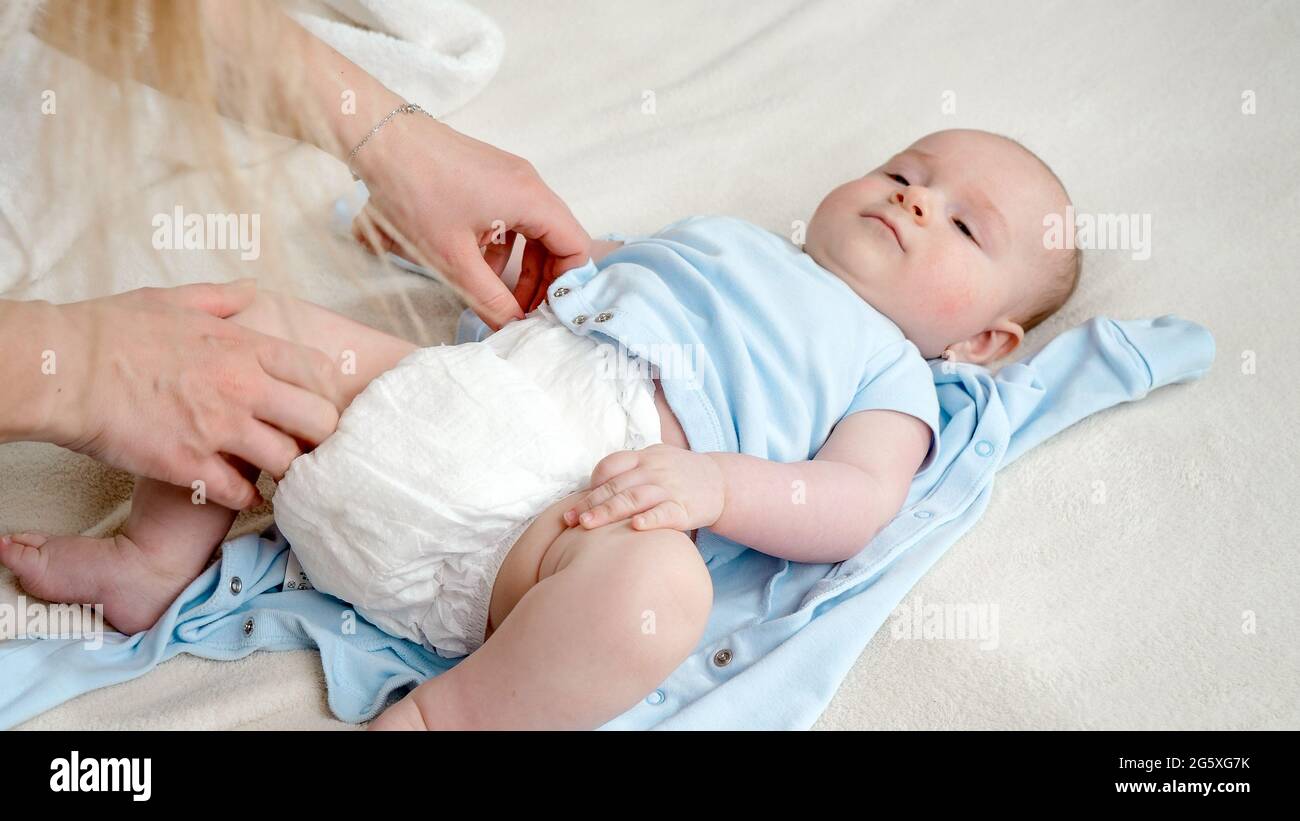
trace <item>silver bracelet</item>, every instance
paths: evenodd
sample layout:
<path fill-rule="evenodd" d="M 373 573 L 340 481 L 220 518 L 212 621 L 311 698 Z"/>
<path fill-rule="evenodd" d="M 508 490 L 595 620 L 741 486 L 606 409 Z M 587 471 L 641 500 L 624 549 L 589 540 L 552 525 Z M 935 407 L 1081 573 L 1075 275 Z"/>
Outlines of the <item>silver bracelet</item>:
<path fill-rule="evenodd" d="M 391 120 L 400 113 L 422 113 L 434 119 L 433 116 L 416 104 L 412 103 L 405 103 L 393 110 L 380 120 L 360 141 L 351 151 L 347 159 L 347 166 L 354 180 L 360 180 L 360 178 L 352 168 L 352 162 L 355 156 L 367 142 Z"/>

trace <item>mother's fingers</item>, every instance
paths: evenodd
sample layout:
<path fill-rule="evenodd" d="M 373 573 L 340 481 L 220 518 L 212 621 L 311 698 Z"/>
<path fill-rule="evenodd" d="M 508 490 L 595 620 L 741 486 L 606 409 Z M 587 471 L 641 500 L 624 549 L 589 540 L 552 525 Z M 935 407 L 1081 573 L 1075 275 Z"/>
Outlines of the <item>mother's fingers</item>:
<path fill-rule="evenodd" d="M 201 481 L 206 499 L 222 506 L 235 510 L 241 510 L 255 503 L 259 498 L 256 487 L 225 459 L 217 454 L 212 454 L 195 467 L 192 478 L 182 485 L 193 488 L 194 480 Z"/>
<path fill-rule="evenodd" d="M 529 199 L 528 206 L 513 228 L 529 240 L 540 242 L 555 259 L 555 272 L 560 273 L 585 263 L 590 254 L 591 241 L 590 237 L 565 204 L 552 190 L 539 180 L 540 191 L 534 193 Z"/>
<path fill-rule="evenodd" d="M 324 398 L 341 411 L 347 404 L 341 377 L 341 364 L 336 363 L 320 349 L 248 331 L 256 337 L 256 350 L 258 361 L 265 373 L 274 379 L 296 386 Z"/>
<path fill-rule="evenodd" d="M 513 231 L 506 231 L 503 238 L 503 242 L 494 242 L 490 239 L 483 254 L 484 260 L 490 266 L 499 278 L 503 275 L 512 253 L 517 234 Z"/>
<path fill-rule="evenodd" d="M 523 314 L 520 306 L 509 289 L 485 260 L 473 238 L 466 237 L 452 249 L 447 259 L 444 272 L 459 294 L 485 323 L 494 330 L 498 330 L 509 321 L 522 318 Z"/>
<path fill-rule="evenodd" d="M 301 454 L 301 450 L 294 439 L 282 431 L 265 423 L 252 419 L 223 447 L 223 451 L 240 458 L 253 465 L 267 471 L 277 480 L 283 477 L 291 462 Z"/>
<path fill-rule="evenodd" d="M 256 418 L 312 446 L 316 446 L 336 430 L 340 414 L 334 403 L 318 395 L 283 381 L 271 380 L 260 399 L 251 409 Z"/>

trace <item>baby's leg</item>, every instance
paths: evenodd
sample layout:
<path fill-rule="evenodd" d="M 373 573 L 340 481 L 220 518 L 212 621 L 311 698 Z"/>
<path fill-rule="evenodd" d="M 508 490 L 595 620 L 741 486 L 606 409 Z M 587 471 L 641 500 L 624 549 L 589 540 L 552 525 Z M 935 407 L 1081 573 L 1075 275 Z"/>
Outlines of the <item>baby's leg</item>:
<path fill-rule="evenodd" d="M 193 490 L 142 478 L 137 480 L 130 515 L 120 534 L 105 538 L 24 533 L 0 537 L 0 563 L 12 569 L 26 592 L 53 602 L 103 604 L 105 620 L 117 631 L 130 635 L 149 629 L 177 597 L 204 568 L 237 514 L 214 503 L 198 504 Z M 255 478 L 254 471 L 243 469 L 247 479 Z"/>
<path fill-rule="evenodd" d="M 416 349 L 414 344 L 382 332 L 316 305 L 277 293 L 262 291 L 249 307 L 230 319 L 254 330 L 316 348 L 326 353 L 334 367 L 326 377 L 335 393 L 334 400 L 340 412 L 376 377 L 395 366 L 402 358 Z"/>
<path fill-rule="evenodd" d="M 564 527 L 560 516 L 572 503 L 571 497 L 545 513 L 556 520 L 559 535 L 518 577 L 534 579 L 485 643 L 452 669 L 428 680 L 370 724 L 371 729 L 594 729 L 627 710 L 652 691 L 694 650 L 704 632 L 713 600 L 710 576 L 696 545 L 682 532 L 670 530 L 636 531 L 625 521 L 590 530 Z M 504 598 L 513 599 L 512 585 L 505 584 Z"/>
<path fill-rule="evenodd" d="M 102 539 L 77 536 L 51 537 L 35 532 L 0 538 L 0 563 L 13 570 L 26 591 L 53 602 L 103 603 L 106 620 L 119 631 L 130 635 L 148 629 L 204 567 L 232 524 L 236 513 L 206 500 L 200 489 L 174 486 L 142 478 L 136 484 L 130 517 L 118 536 Z M 317 306 L 277 294 L 262 292 L 249 308 L 230 319 L 262 333 L 310 345 L 324 351 L 335 365 L 324 377 L 341 412 L 373 378 L 392 367 L 416 346 L 340 316 Z M 245 475 L 252 479 L 257 472 L 244 467 Z"/>

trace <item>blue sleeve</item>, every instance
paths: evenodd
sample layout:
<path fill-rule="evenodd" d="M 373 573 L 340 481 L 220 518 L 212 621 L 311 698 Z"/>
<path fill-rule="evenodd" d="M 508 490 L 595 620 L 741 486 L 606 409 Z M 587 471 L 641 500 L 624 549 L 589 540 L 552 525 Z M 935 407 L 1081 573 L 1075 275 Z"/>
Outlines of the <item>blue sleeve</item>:
<path fill-rule="evenodd" d="M 939 421 L 939 405 L 931 368 L 911 341 L 904 339 L 888 347 L 870 361 L 864 383 L 860 386 L 844 415 L 865 410 L 892 410 L 917 417 L 929 427 L 931 440 L 927 455 L 917 470 L 918 474 L 929 468 L 937 458 L 940 440 Z"/>
<path fill-rule="evenodd" d="M 998 390 L 1013 433 L 1002 463 L 1009 463 L 1031 448 L 1083 418 L 1116 404 L 1140 399 L 1161 386 L 1198 380 L 1207 373 L 1215 357 L 1215 339 L 1206 327 L 1170 314 L 1153 319 L 1117 320 L 1101 316 L 1062 333 L 1027 360 L 1005 366 L 997 375 Z"/>

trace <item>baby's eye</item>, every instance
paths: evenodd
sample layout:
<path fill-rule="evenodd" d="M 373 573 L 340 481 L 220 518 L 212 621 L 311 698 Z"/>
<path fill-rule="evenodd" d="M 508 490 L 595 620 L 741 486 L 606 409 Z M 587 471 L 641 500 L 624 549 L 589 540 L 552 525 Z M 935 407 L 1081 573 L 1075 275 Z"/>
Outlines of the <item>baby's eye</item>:
<path fill-rule="evenodd" d="M 897 182 L 904 186 L 909 186 L 910 184 L 906 178 L 899 174 L 893 173 L 888 173 L 887 176 Z"/>
<path fill-rule="evenodd" d="M 954 219 L 955 224 L 961 232 L 970 238 L 974 241 L 976 241 L 972 233 L 964 222 L 959 219 Z M 977 246 L 978 242 L 976 242 Z"/>

